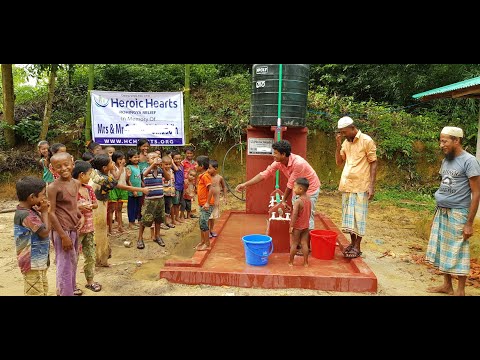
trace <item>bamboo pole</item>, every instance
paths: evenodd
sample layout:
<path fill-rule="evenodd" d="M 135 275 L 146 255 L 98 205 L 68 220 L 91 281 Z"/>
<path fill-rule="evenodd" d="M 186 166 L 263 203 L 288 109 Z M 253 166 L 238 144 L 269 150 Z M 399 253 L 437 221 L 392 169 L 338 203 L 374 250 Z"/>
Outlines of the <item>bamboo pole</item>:
<path fill-rule="evenodd" d="M 87 98 L 86 113 L 85 134 L 85 139 L 87 142 L 91 141 L 92 137 L 91 131 L 92 127 L 91 120 L 91 96 L 90 91 L 93 90 L 94 82 L 94 64 L 89 64 L 88 79 L 89 77 L 88 85 Z"/>
<path fill-rule="evenodd" d="M 190 131 L 190 65 L 192 64 L 185 64 L 185 87 L 184 91 L 185 95 L 185 104 L 184 121 L 185 143 L 186 144 L 190 143 L 191 136 Z"/>

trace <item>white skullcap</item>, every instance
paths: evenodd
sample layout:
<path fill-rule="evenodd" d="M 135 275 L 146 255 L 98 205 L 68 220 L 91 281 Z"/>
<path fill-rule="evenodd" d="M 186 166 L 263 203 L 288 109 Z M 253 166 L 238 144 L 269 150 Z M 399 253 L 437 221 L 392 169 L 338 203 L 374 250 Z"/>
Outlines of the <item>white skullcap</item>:
<path fill-rule="evenodd" d="M 455 137 L 459 137 L 463 138 L 463 131 L 461 128 L 457 127 L 453 127 L 447 126 L 442 129 L 441 134 L 445 134 L 450 135 Z"/>
<path fill-rule="evenodd" d="M 350 117 L 346 116 L 344 117 L 342 117 L 338 122 L 338 129 L 341 129 L 346 127 L 352 124 L 353 124 L 353 121 Z"/>

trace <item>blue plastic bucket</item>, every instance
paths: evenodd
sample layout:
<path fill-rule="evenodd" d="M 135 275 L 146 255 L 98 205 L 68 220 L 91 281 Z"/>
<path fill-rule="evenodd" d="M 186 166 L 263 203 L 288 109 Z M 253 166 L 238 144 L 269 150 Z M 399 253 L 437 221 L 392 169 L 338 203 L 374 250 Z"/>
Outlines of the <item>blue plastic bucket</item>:
<path fill-rule="evenodd" d="M 268 262 L 268 257 L 273 251 L 273 245 L 271 236 L 256 234 L 251 235 L 247 235 L 242 238 L 244 244 L 246 263 L 250 265 L 261 266 L 265 266 Z"/>

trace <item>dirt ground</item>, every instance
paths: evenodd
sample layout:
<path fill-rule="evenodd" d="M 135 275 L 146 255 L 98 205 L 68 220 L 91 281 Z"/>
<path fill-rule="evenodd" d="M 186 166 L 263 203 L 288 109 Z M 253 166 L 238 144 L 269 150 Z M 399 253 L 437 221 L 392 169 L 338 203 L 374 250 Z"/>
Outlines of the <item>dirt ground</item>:
<path fill-rule="evenodd" d="M 96 293 L 84 288 L 83 257 L 80 258 L 77 282 L 84 292 L 83 296 L 145 296 L 150 295 L 183 296 L 306 296 L 314 295 L 325 296 L 449 296 L 441 294 L 430 294 L 425 291 L 427 287 L 441 284 L 443 277 L 421 262 L 428 242 L 420 236 L 428 230 L 429 215 L 394 206 L 386 206 L 373 201 L 370 205 L 367 226 L 367 232 L 362 243 L 363 259 L 376 275 L 378 280 L 378 290 L 377 294 L 321 291 L 302 289 L 276 289 L 242 288 L 223 286 L 173 284 L 164 279 L 158 279 L 159 270 L 167 259 L 174 257 L 190 257 L 193 253 L 193 246 L 198 242 L 199 236 L 198 223 L 194 220 L 190 220 L 174 229 L 163 230 L 166 247 L 162 248 L 149 240 L 149 231 L 145 232 L 145 250 L 139 250 L 134 246 L 126 249 L 122 242 L 127 239 L 136 240 L 137 235 L 136 231 L 110 237 L 112 256 L 110 268 L 97 268 L 95 278 L 103 287 L 102 291 Z M 0 231 L 2 241 L 0 243 L 0 296 L 23 296 L 23 280 L 16 261 L 13 234 L 13 220 L 14 212 L 0 214 Z M 327 214 L 338 227 L 341 222 L 341 195 L 337 192 L 323 192 L 320 196 L 316 210 Z M 49 295 L 55 295 L 55 266 L 53 262 L 48 271 L 49 283 Z M 229 203 L 225 208 L 245 210 L 245 203 L 230 196 Z M 0 200 L 0 210 L 13 209 L 17 202 L 10 200 Z M 480 289 L 467 285 L 466 296 L 480 295 Z M 127 221 L 125 210 L 123 220 Z M 55 254 L 52 250 L 52 261 Z"/>

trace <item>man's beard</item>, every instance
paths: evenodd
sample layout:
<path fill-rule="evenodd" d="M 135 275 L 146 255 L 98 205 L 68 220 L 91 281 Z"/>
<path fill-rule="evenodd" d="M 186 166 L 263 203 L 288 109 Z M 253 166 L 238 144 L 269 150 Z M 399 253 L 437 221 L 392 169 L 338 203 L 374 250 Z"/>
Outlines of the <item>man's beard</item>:
<path fill-rule="evenodd" d="M 449 161 L 452 161 L 455 157 L 455 153 L 453 150 L 445 154 L 445 159 Z"/>

